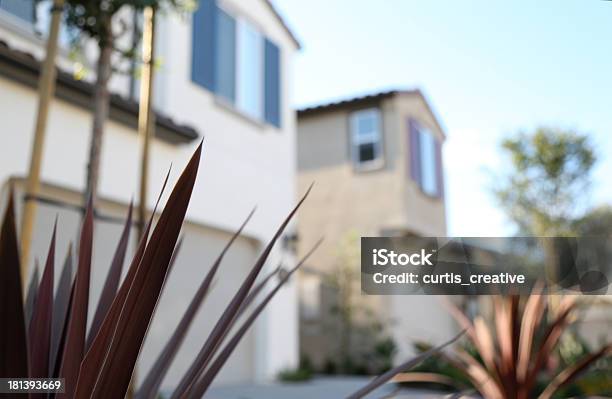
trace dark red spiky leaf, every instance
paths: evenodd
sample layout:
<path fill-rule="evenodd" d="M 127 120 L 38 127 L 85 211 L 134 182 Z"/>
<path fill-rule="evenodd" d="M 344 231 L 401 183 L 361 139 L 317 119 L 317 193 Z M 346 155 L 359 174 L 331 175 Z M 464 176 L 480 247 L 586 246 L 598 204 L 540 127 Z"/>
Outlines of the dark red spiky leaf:
<path fill-rule="evenodd" d="M 612 343 L 601 348 L 597 351 L 584 356 L 574 364 L 569 366 L 555 377 L 549 384 L 538 398 L 539 399 L 550 399 L 559 388 L 569 383 L 590 367 L 594 365 L 599 359 L 608 355 L 612 354 Z"/>
<path fill-rule="evenodd" d="M 320 239 L 313 247 L 298 263 L 295 267 L 285 274 L 282 278 L 257 306 L 230 340 L 225 346 L 210 367 L 202 376 L 200 380 L 193 384 L 191 388 L 184 396 L 187 397 L 202 397 L 206 392 L 212 382 L 240 342 L 243 337 L 256 319 L 267 305 L 280 289 L 289 279 L 306 261 L 314 251 L 318 248 L 322 241 Z"/>
<path fill-rule="evenodd" d="M 32 318 L 33 310 L 35 306 L 38 293 L 38 287 L 40 283 L 40 268 L 38 259 L 35 259 L 34 266 L 30 280 L 27 290 L 24 308 L 24 315 L 26 322 L 26 330 L 28 330 Z"/>
<path fill-rule="evenodd" d="M 278 265 L 277 268 L 267 274 L 261 281 L 257 282 L 255 286 L 251 290 L 247 296 L 244 300 L 237 312 L 230 325 L 225 331 L 223 335 L 219 341 L 217 345 L 213 350 L 213 357 L 217 351 L 222 345 L 230 331 L 234 328 L 236 322 L 253 302 L 261 292 L 270 280 L 280 271 L 281 265 Z M 209 357 L 209 361 L 205 363 L 204 368 L 206 368 L 210 359 Z"/>
<path fill-rule="evenodd" d="M 6 318 L 3 322 L 3 326 L 0 330 L 0 378 L 11 378 L 20 377 L 25 378 L 28 374 L 27 344 L 26 329 L 23 306 L 22 282 L 20 272 L 19 251 L 16 231 L 14 206 L 12 189 L 10 189 L 8 203 L 0 232 L 0 315 Z"/>
<path fill-rule="evenodd" d="M 72 243 L 70 243 L 68 249 L 63 266 L 60 277 L 53 304 L 53 316 L 49 370 L 53 373 L 55 370 L 59 371 L 58 353 L 61 353 L 60 349 L 60 343 L 64 336 L 65 329 L 67 325 L 67 318 L 71 297 L 73 283 L 72 272 Z"/>
<path fill-rule="evenodd" d="M 206 367 L 212 355 L 225 335 L 245 299 L 252 287 L 258 275 L 262 269 L 274 245 L 288 224 L 308 195 L 313 186 L 311 185 L 295 207 L 285 219 L 254 265 L 237 292 L 219 319 L 199 352 L 187 371 L 182 377 L 171 398 L 176 399 L 182 396 L 188 390 L 190 385 L 198 379 L 199 375 Z"/>
<path fill-rule="evenodd" d="M 72 305 L 75 289 L 76 282 L 74 279 L 71 281 L 71 285 L 69 291 L 67 306 L 64 319 L 64 324 L 61 328 L 59 338 L 57 344 L 57 348 L 55 361 L 52 365 L 52 378 L 58 378 L 60 373 L 60 369 L 62 365 L 63 358 L 67 335 L 68 327 L 70 319 Z M 50 399 L 53 399 L 52 395 L 50 395 Z"/>
<path fill-rule="evenodd" d="M 216 273 L 226 253 L 237 238 L 241 233 L 253 214 L 253 210 L 225 246 L 213 264 L 211 268 L 198 288 L 175 330 L 151 368 L 136 395 L 136 399 L 145 399 L 155 396 L 177 352 L 185 337 L 194 318 L 210 290 L 211 284 Z"/>
<path fill-rule="evenodd" d="M 253 302 L 256 297 L 262 292 L 264 288 L 272 278 L 280 272 L 281 268 L 281 263 L 277 267 L 266 275 L 254 286 L 245 299 L 238 311 L 236 316 L 234 320 L 237 320 L 244 312 Z"/>
<path fill-rule="evenodd" d="M 87 321 L 92 254 L 93 240 L 93 207 L 90 199 L 88 204 L 83 223 L 80 236 L 77 272 L 76 272 L 74 292 L 72 298 L 70 315 L 66 332 L 66 337 L 59 376 L 65 379 L 65 393 L 55 395 L 61 399 L 71 399 L 75 391 L 81 362 L 85 352 L 85 342 Z"/>
<path fill-rule="evenodd" d="M 404 372 L 414 367 L 429 357 L 438 353 L 444 348 L 459 339 L 463 335 L 465 331 L 462 331 L 456 336 L 442 344 L 421 353 L 415 357 L 397 366 L 375 378 L 365 386 L 354 393 L 347 397 L 347 399 L 359 399 L 364 397 L 393 378 L 393 377 L 399 373 Z"/>
<path fill-rule="evenodd" d="M 53 302 L 54 266 L 57 220 L 54 227 L 51 241 L 44 270 L 38 290 L 36 305 L 32 314 L 32 320 L 29 327 L 29 332 L 30 378 L 49 378 L 49 357 L 51 342 L 52 314 Z M 30 398 L 41 398 L 47 395 L 39 394 L 31 394 Z"/>
<path fill-rule="evenodd" d="M 132 223 L 132 217 L 133 203 L 130 202 L 127 218 L 110 266 L 98 303 L 90 328 L 88 335 L 87 343 L 86 347 L 89 348 L 103 321 L 116 295 L 118 289 L 130 235 Z"/>
<path fill-rule="evenodd" d="M 127 391 L 134 366 L 164 282 L 171 257 L 181 229 L 197 175 L 202 146 L 200 144 L 176 184 L 151 236 L 126 297 L 108 350 L 92 392 L 89 398 L 122 398 Z"/>
<path fill-rule="evenodd" d="M 168 181 L 170 174 L 170 169 L 166 176 L 152 213 L 139 240 L 139 243 L 124 279 L 117 294 L 112 303 L 102 323 L 89 348 L 81 365 L 77 387 L 76 397 L 82 397 L 87 398 L 97 379 L 100 368 L 109 349 L 120 313 L 139 265 L 144 254 L 150 229 L 151 228 L 154 216 Z"/>

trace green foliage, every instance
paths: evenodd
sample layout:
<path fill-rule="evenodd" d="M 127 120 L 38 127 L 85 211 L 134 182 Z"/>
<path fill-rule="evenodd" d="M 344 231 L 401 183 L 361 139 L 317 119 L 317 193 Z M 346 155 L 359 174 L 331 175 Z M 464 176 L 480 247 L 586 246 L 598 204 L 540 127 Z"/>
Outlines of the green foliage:
<path fill-rule="evenodd" d="M 449 378 L 456 382 L 457 386 L 461 386 L 467 388 L 472 388 L 473 386 L 470 380 L 466 375 L 464 371 L 460 369 L 457 365 L 450 361 L 444 356 L 444 355 L 440 354 L 429 357 L 410 371 L 416 372 L 433 373 L 441 375 Z M 417 353 L 422 353 L 428 350 L 433 346 L 430 343 L 422 341 L 414 342 L 414 348 Z M 478 357 L 478 353 L 474 347 L 467 342 L 463 342 L 458 345 L 468 354 L 476 358 Z M 439 384 L 435 384 L 430 386 L 433 388 L 437 388 L 448 389 L 448 386 L 440 386 Z M 413 381 L 409 383 L 403 383 L 401 384 L 411 386 L 415 384 Z"/>
<path fill-rule="evenodd" d="M 594 148 L 588 136 L 571 130 L 542 127 L 531 133 L 520 133 L 515 137 L 503 140 L 502 149 L 511 159 L 511 168 L 507 176 L 497 180 L 501 181 L 494 190 L 495 195 L 510 217 L 518 226 L 522 233 L 541 236 L 550 235 L 571 235 L 573 231 L 573 221 L 579 217 L 584 207 L 584 202 L 590 182 L 590 172 L 596 160 Z"/>
<path fill-rule="evenodd" d="M 302 354 L 298 367 L 294 369 L 286 369 L 282 371 L 278 374 L 278 379 L 283 382 L 302 382 L 310 380 L 313 376 L 314 370 L 312 363 L 307 355 Z"/>
<path fill-rule="evenodd" d="M 574 221 L 573 229 L 578 236 L 608 236 L 612 235 L 612 206 L 601 206 L 591 210 L 580 218 Z"/>
<path fill-rule="evenodd" d="M 359 286 L 360 282 L 359 264 L 360 260 L 359 233 L 352 231 L 343 237 L 337 249 L 335 266 L 325 281 L 327 285 L 333 289 L 335 295 L 334 302 L 328 311 L 334 321 L 326 326 L 329 336 L 333 336 L 335 340 L 334 347 L 338 349 L 326 360 L 322 372 L 326 374 L 370 375 L 384 372 L 391 368 L 396 346 L 385 330 L 385 324 L 380 316 L 360 294 Z"/>
<path fill-rule="evenodd" d="M 140 12 L 147 7 L 152 7 L 159 9 L 173 10 L 187 12 L 193 11 L 197 6 L 197 0 L 67 0 L 65 7 L 65 21 L 68 27 L 74 30 L 98 41 L 101 47 L 108 45 L 112 47 L 116 38 L 120 36 L 127 31 L 128 22 L 116 18 L 120 11 L 127 8 Z"/>

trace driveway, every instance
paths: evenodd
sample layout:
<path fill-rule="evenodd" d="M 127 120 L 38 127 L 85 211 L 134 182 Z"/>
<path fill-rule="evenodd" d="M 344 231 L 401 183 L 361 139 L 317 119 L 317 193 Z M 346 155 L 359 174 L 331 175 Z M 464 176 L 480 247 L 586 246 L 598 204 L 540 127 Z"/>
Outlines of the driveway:
<path fill-rule="evenodd" d="M 212 387 L 205 398 L 216 399 L 342 399 L 362 387 L 368 382 L 370 378 L 358 377 L 319 377 L 307 382 L 299 383 L 278 383 L 253 385 L 252 384 Z M 413 390 L 402 390 L 391 397 L 395 398 L 410 399 L 415 398 L 424 399 L 443 398 L 446 394 L 429 391 Z M 382 398 L 392 393 L 396 388 L 392 385 L 385 385 L 366 397 L 369 398 Z"/>

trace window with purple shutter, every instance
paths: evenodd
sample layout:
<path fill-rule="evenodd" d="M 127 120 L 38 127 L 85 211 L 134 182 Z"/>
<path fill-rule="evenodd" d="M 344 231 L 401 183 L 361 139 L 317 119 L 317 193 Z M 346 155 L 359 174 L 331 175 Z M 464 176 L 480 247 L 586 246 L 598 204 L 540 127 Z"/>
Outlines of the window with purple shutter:
<path fill-rule="evenodd" d="M 437 187 L 437 196 L 443 199 L 444 195 L 444 184 L 443 173 L 442 150 L 442 145 L 440 141 L 436 141 L 436 165 Z"/>
<path fill-rule="evenodd" d="M 421 186 L 420 155 L 419 133 L 418 124 L 413 118 L 408 119 L 409 143 L 409 170 L 411 178 L 416 182 L 419 187 Z"/>
<path fill-rule="evenodd" d="M 443 192 L 441 145 L 432 132 L 424 126 L 420 124 L 414 119 L 410 118 L 408 121 L 409 147 L 409 170 L 411 179 L 418 185 L 422 192 L 432 197 L 443 197 Z"/>

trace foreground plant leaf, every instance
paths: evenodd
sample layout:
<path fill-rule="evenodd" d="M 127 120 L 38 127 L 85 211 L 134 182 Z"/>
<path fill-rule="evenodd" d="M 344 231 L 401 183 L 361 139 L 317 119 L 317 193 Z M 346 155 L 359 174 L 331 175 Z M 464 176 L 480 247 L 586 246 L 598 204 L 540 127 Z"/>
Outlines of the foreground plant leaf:
<path fill-rule="evenodd" d="M 282 264 L 279 264 L 275 269 L 271 271 L 254 286 L 245 299 L 238 311 L 236 316 L 234 320 L 237 320 L 244 312 L 253 302 L 258 295 L 262 292 L 264 288 L 272 278 L 280 272 Z"/>
<path fill-rule="evenodd" d="M 153 221 L 154 216 L 168 181 L 171 169 L 167 173 L 153 210 L 143 232 L 126 276 L 104 319 L 100 328 L 86 354 L 81 366 L 77 387 L 76 397 L 82 397 L 87 398 L 97 379 L 100 367 L 103 363 L 110 346 L 120 313 L 139 265 L 144 254 L 150 229 Z"/>
<path fill-rule="evenodd" d="M 51 346 L 51 336 L 53 303 L 54 264 L 56 240 L 57 220 L 56 220 L 44 270 L 38 290 L 36 305 L 32 314 L 32 320 L 29 327 L 28 337 L 29 339 L 30 369 L 29 376 L 32 378 L 47 378 L 49 375 L 49 358 Z M 30 398 L 39 397 L 44 397 L 44 394 L 32 395 L 31 393 Z"/>
<path fill-rule="evenodd" d="M 40 282 L 40 268 L 38 259 L 35 259 L 34 266 L 26 294 L 24 314 L 25 319 L 26 323 L 26 330 L 29 330 L 29 325 L 31 321 L 34 307 L 36 306 L 36 302 L 38 293 L 38 289 Z"/>
<path fill-rule="evenodd" d="M 158 390 L 176 354 L 188 331 L 190 326 L 205 298 L 210 291 L 211 285 L 218 269 L 225 255 L 231 246 L 241 233 L 248 222 L 251 218 L 255 210 L 253 210 L 225 246 L 217 258 L 196 292 L 184 314 L 169 340 L 151 368 L 136 395 L 136 399 L 143 399 L 154 397 Z"/>
<path fill-rule="evenodd" d="M 422 361 L 439 352 L 444 348 L 457 340 L 463 335 L 465 331 L 462 331 L 450 340 L 436 347 L 434 347 L 403 363 L 375 378 L 372 381 L 362 388 L 354 393 L 348 396 L 347 399 L 359 399 L 370 393 L 390 380 L 397 374 L 408 370 L 422 362 Z"/>
<path fill-rule="evenodd" d="M 87 348 L 89 348 L 101 325 L 116 295 L 120 280 L 130 235 L 132 224 L 132 217 L 133 203 L 130 202 L 127 218 L 108 272 L 104 286 L 99 298 L 97 307 L 90 328 L 87 341 Z"/>
<path fill-rule="evenodd" d="M 210 385 L 241 340 L 253 323 L 270 301 L 295 272 L 299 269 L 319 246 L 323 240 L 319 240 L 313 247 L 298 263 L 295 267 L 285 274 L 272 291 L 270 291 L 249 316 L 219 354 L 208 370 L 203 375 L 201 379 L 193 385 L 191 389 L 183 396 L 188 397 L 202 397 L 206 392 Z"/>
<path fill-rule="evenodd" d="M 3 322 L 3 327 L 0 328 L 0 378 L 10 378 L 21 377 L 25 378 L 28 374 L 28 367 L 25 318 L 24 319 L 23 305 L 22 282 L 20 274 L 19 252 L 16 232 L 13 193 L 10 189 L 7 207 L 0 232 L 0 315 L 6 318 Z"/>
<path fill-rule="evenodd" d="M 56 397 L 71 399 L 74 395 L 80 367 L 85 351 L 85 341 L 88 309 L 93 237 L 93 209 L 91 199 L 88 204 L 81 232 L 79 248 L 78 264 L 73 296 L 71 302 L 71 307 L 60 371 L 59 376 L 65 379 L 65 393 L 56 395 Z"/>
<path fill-rule="evenodd" d="M 72 305 L 75 289 L 76 281 L 72 280 L 70 288 L 68 292 L 68 305 L 66 309 L 65 315 L 64 324 L 61 329 L 59 339 L 57 343 L 57 349 L 55 362 L 51 365 L 51 369 L 53 372 L 51 376 L 53 378 L 59 377 L 64 355 L 67 336 L 68 326 L 70 321 Z"/>
<path fill-rule="evenodd" d="M 190 386 L 195 382 L 206 367 L 215 350 L 225 335 L 227 330 L 231 325 L 244 300 L 254 283 L 259 273 L 263 267 L 274 245 L 288 224 L 308 195 L 313 186 L 311 185 L 302 198 L 286 218 L 277 230 L 275 234 L 262 253 L 225 310 L 222 315 L 218 320 L 209 336 L 187 371 L 183 376 L 172 396 L 172 399 L 176 399 L 183 396 Z"/>
<path fill-rule="evenodd" d="M 59 364 L 56 368 L 56 363 L 62 363 L 57 361 L 60 350 L 60 343 L 63 339 L 65 330 L 67 326 L 68 311 L 70 303 L 73 282 L 72 275 L 72 244 L 70 242 L 56 291 L 53 307 L 53 319 L 49 370 L 52 372 L 57 369 L 59 373 Z"/>
<path fill-rule="evenodd" d="M 91 393 L 90 398 L 122 398 L 127 391 L 133 369 L 165 279 L 168 266 L 181 229 L 197 175 L 202 147 L 200 144 L 175 186 L 151 236 L 126 297 L 107 353 Z"/>
<path fill-rule="evenodd" d="M 575 364 L 570 366 L 556 376 L 537 399 L 550 399 L 557 390 L 571 381 L 601 358 L 612 354 L 612 345 L 606 345 L 596 352 L 585 356 Z"/>

